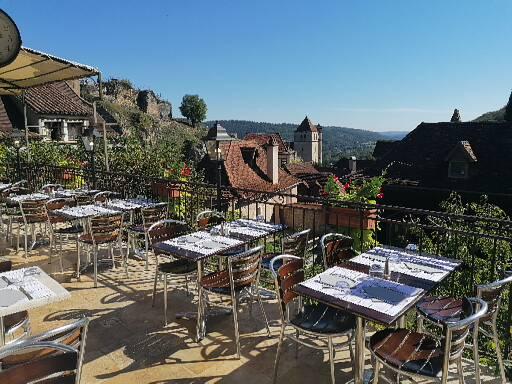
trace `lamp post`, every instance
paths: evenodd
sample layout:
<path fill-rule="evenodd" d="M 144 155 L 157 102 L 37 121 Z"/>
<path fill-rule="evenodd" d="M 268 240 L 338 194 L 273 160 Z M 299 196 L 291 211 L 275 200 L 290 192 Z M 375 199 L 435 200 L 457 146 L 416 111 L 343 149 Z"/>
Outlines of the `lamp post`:
<path fill-rule="evenodd" d="M 86 152 L 89 154 L 90 158 L 90 165 L 92 177 L 92 187 L 95 188 L 96 186 L 95 162 L 94 149 L 95 149 L 94 136 L 92 135 L 90 136 L 82 136 L 82 141 L 84 145 Z"/>
<path fill-rule="evenodd" d="M 21 180 L 21 166 L 20 155 L 21 147 L 21 142 L 19 139 L 15 139 L 13 144 L 16 150 L 16 157 L 17 161 L 16 172 L 16 177 L 17 181 Z"/>
<path fill-rule="evenodd" d="M 225 129 L 217 122 L 216 122 L 209 130 L 205 139 L 204 138 L 209 159 L 217 162 L 217 209 L 220 213 L 222 210 L 222 167 L 223 155 L 220 146 L 221 143 L 237 140 L 230 136 Z"/>

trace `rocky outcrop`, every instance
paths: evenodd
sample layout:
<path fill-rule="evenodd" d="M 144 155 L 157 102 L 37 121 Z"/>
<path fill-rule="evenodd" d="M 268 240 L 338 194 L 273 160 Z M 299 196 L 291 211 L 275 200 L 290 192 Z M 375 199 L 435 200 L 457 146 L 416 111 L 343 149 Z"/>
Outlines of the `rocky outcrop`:
<path fill-rule="evenodd" d="M 163 120 L 168 120 L 172 118 L 172 108 L 171 103 L 160 99 L 155 95 L 153 91 L 149 90 L 142 90 L 138 92 L 136 102 L 138 107 L 144 112 L 155 118 Z"/>

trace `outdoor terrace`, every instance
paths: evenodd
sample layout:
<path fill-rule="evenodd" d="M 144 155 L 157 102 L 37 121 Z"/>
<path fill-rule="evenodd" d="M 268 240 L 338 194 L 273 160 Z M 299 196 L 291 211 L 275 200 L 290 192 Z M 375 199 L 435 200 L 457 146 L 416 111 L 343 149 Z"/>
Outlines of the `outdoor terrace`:
<path fill-rule="evenodd" d="M 148 383 L 271 382 L 280 324 L 277 300 L 264 300 L 264 307 L 270 321 L 272 337 L 267 338 L 264 320 L 256 306 L 250 316 L 247 304 L 240 307 L 241 360 L 236 359 L 232 316 L 209 317 L 206 337 L 198 344 L 195 339 L 196 321 L 188 319 L 175 319 L 175 313 L 197 309 L 195 286 L 191 285 L 191 297 L 186 294 L 183 279 L 171 279 L 169 293 L 169 324 L 164 326 L 162 313 L 163 299 L 161 284 L 155 307 L 150 306 L 155 264 L 151 257 L 149 271 L 144 271 L 144 262 L 130 259 L 127 278 L 122 267 L 112 271 L 108 264 L 100 268 L 97 288 L 93 287 L 92 272 L 86 272 L 78 282 L 74 276 L 76 265 L 76 252 L 73 241 L 64 245 L 64 273 L 60 272 L 58 260 L 48 265 L 49 249 L 44 246 L 31 251 L 27 260 L 9 244 L 3 241 L 0 245 L 1 254 L 14 262 L 14 269 L 36 264 L 50 274 L 72 294 L 70 299 L 30 311 L 33 333 L 37 334 L 86 316 L 91 319 L 87 341 L 82 383 L 104 382 L 113 383 L 139 382 Z M 23 169 L 23 175 L 10 176 L 12 180 L 24 178 L 34 192 L 47 182 L 58 182 L 70 187 L 78 187 L 87 182 L 99 189 L 116 192 L 125 197 L 142 196 L 156 198 L 167 202 L 172 216 L 192 222 L 202 209 L 220 207 L 229 219 L 265 217 L 269 221 L 285 224 L 290 232 L 304 228 L 312 229 L 306 257 L 306 272 L 311 276 L 322 269 L 318 240 L 326 232 L 340 232 L 352 236 L 357 251 L 364 251 L 378 244 L 404 247 L 411 242 L 417 244 L 420 250 L 461 260 L 464 266 L 433 293 L 461 296 L 472 294 L 474 284 L 495 281 L 508 269 L 512 225 L 509 221 L 497 219 L 393 207 L 343 203 L 310 197 L 299 204 L 294 197 L 282 194 L 263 194 L 253 191 L 222 188 L 223 201 L 216 201 L 215 186 L 189 184 L 172 181 L 98 172 L 94 175 L 80 170 L 39 167 Z M 327 354 L 302 347 L 296 360 L 294 343 L 286 341 L 280 363 L 278 382 L 306 383 L 315 382 L 329 382 L 330 376 Z M 510 295 L 506 290 L 499 318 L 500 334 L 505 357 L 510 353 Z M 352 361 L 347 350 L 335 355 L 336 382 L 347 382 L 353 378 Z M 474 383 L 474 369 L 471 355 L 465 355 L 463 361 L 464 377 L 467 383 Z M 482 365 L 482 382 L 489 383 L 501 382 L 493 368 Z M 492 345 L 484 344 L 481 361 L 494 365 Z M 267 249 L 273 249 L 275 237 L 266 243 Z M 366 352 L 366 367 L 370 369 L 370 354 Z M 414 326 L 413 315 L 408 317 L 408 326 Z M 449 382 L 458 382 L 457 376 L 452 375 Z M 265 289 L 272 290 L 272 284 L 264 283 Z"/>

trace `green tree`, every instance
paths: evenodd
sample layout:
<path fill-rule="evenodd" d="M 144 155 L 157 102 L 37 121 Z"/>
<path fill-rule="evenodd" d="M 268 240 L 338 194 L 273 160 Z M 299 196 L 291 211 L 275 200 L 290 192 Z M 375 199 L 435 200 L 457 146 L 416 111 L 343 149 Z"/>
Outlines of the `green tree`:
<path fill-rule="evenodd" d="M 505 121 L 507 121 L 512 122 L 512 92 L 511 92 L 508 103 L 507 104 L 505 108 L 505 113 L 504 117 Z"/>
<path fill-rule="evenodd" d="M 206 117 L 207 111 L 207 106 L 204 100 L 197 95 L 185 95 L 182 100 L 181 104 L 180 109 L 181 114 L 188 119 L 192 123 L 193 127 L 196 127 L 196 124 L 203 121 Z"/>

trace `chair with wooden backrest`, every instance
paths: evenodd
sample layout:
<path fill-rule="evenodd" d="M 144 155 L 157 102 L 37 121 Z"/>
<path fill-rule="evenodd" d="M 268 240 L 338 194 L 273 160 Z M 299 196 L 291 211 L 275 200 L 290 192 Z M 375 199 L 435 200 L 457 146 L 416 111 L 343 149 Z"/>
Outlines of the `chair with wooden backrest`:
<path fill-rule="evenodd" d="M 96 193 L 93 198 L 93 203 L 99 205 L 106 205 L 111 198 L 113 197 L 114 193 L 110 191 L 103 191 Z"/>
<path fill-rule="evenodd" d="M 31 331 L 29 316 L 27 311 L 21 311 L 4 317 L 4 340 L 10 339 L 9 343 L 14 342 L 17 340 L 22 339 L 30 335 Z M 9 259 L 0 258 L 0 273 L 7 272 L 12 269 L 12 263 Z M 18 337 L 14 337 L 18 330 L 23 330 L 22 334 Z"/>
<path fill-rule="evenodd" d="M 335 346 L 344 347 L 348 345 L 351 357 L 353 356 L 352 341 L 356 323 L 355 316 L 320 303 L 304 305 L 301 297 L 292 290 L 293 286 L 304 281 L 304 258 L 288 255 L 278 255 L 271 260 L 270 267 L 274 277 L 275 287 L 280 309 L 281 319 L 281 331 L 275 361 L 273 382 L 275 383 L 277 379 L 278 368 L 283 340 L 285 336 L 296 342 L 296 358 L 298 354 L 298 344 L 319 350 L 328 351 L 330 364 L 331 382 L 335 384 L 334 355 L 334 338 L 347 337 L 347 341 Z M 292 327 L 296 330 L 294 334 L 285 334 L 286 327 Z M 291 304 L 294 304 L 297 310 L 295 315 L 291 315 L 293 309 Z M 324 341 L 320 346 L 317 341 Z"/>
<path fill-rule="evenodd" d="M 199 213 L 196 217 L 196 221 L 197 229 L 202 230 L 206 229 L 212 226 L 220 224 L 226 220 L 224 216 L 219 212 L 211 210 L 206 210 Z"/>
<path fill-rule="evenodd" d="M 167 219 L 168 213 L 168 207 L 166 203 L 162 203 L 141 209 L 142 224 L 133 224 L 126 229 L 128 236 L 126 254 L 126 258 L 128 258 L 131 243 L 134 253 L 136 248 L 135 241 L 139 238 L 144 237 L 145 253 L 145 268 L 147 271 L 149 264 L 149 249 L 150 243 L 148 233 L 149 228 L 154 224 L 163 220 Z"/>
<path fill-rule="evenodd" d="M 323 262 L 325 269 L 338 265 L 356 256 L 356 253 L 353 248 L 353 239 L 348 236 L 336 233 L 327 233 L 320 240 L 320 244 L 322 252 Z"/>
<path fill-rule="evenodd" d="M 198 317 L 198 325 L 200 329 L 205 330 L 206 316 L 206 309 L 210 303 L 207 295 L 212 294 L 224 297 L 230 297 L 234 323 L 236 344 L 237 357 L 240 358 L 240 347 L 238 321 L 237 304 L 241 297 L 245 296 L 249 297 L 250 309 L 252 311 L 252 302 L 256 299 L 264 316 L 268 335 L 270 337 L 270 330 L 268 326 L 267 316 L 264 310 L 259 292 L 259 277 L 262 251 L 264 246 L 259 246 L 227 257 L 228 269 L 215 272 L 203 276 L 200 283 L 199 292 Z"/>
<path fill-rule="evenodd" d="M 370 337 L 369 348 L 374 358 L 374 384 L 378 383 L 380 369 L 383 367 L 397 374 L 398 378 L 402 375 L 415 380 L 434 380 L 446 384 L 448 380 L 449 367 L 452 362 L 457 364 L 459 382 L 463 384 L 462 357 L 466 339 L 470 332 L 472 327 L 478 327 L 478 321 L 486 315 L 488 307 L 487 303 L 481 299 L 475 298 L 463 298 L 462 303 L 462 311 L 450 321 L 442 324 L 443 330 L 443 337 L 439 339 L 429 334 L 409 330 L 401 328 L 388 328 L 377 332 Z"/>
<path fill-rule="evenodd" d="M 89 205 L 94 203 L 94 201 L 93 197 L 87 194 L 79 193 L 73 196 L 77 206 Z"/>
<path fill-rule="evenodd" d="M 94 287 L 97 287 L 98 250 L 101 245 L 107 245 L 109 250 L 113 265 L 111 269 L 115 270 L 115 263 L 113 246 L 117 241 L 120 254 L 124 261 L 125 272 L 127 275 L 127 263 L 122 250 L 122 238 L 121 233 L 122 229 L 123 217 L 122 213 L 110 216 L 101 216 L 89 218 L 87 228 L 87 232 L 78 237 L 79 245 L 77 255 L 77 277 L 80 278 L 80 244 L 86 244 L 92 248 L 93 255 L 94 275 Z"/>
<path fill-rule="evenodd" d="M 3 223 L 3 215 L 7 215 L 7 220 L 6 239 L 9 240 L 12 232 L 12 227 L 13 223 L 18 223 L 18 228 L 22 220 L 21 213 L 19 209 L 19 204 L 10 202 L 8 202 L 8 198 L 12 196 L 19 195 L 28 194 L 31 192 L 26 188 L 14 185 L 0 192 L 0 197 L 2 221 Z M 16 246 L 16 252 L 19 248 L 19 236 L 18 238 L 18 242 Z"/>
<path fill-rule="evenodd" d="M 21 211 L 24 233 L 25 257 L 28 258 L 28 237 L 29 229 L 30 227 L 32 241 L 35 242 L 36 238 L 36 234 L 35 229 L 38 223 L 40 227 L 44 224 L 46 233 L 46 228 L 48 220 L 48 215 L 46 209 L 46 200 L 25 200 L 19 202 L 20 211 Z M 18 242 L 19 240 L 19 234 L 20 234 L 18 229 Z"/>
<path fill-rule="evenodd" d="M 478 322 L 472 330 L 472 343 L 466 345 L 472 349 L 475 366 L 475 379 L 478 384 L 480 381 L 480 373 L 479 350 L 478 342 L 480 333 L 489 338 L 494 342 L 502 383 L 506 383 L 506 378 L 503 360 L 501 353 L 499 335 L 497 331 L 497 319 L 504 291 L 512 282 L 512 272 L 507 272 L 508 276 L 502 279 L 488 284 L 480 285 L 476 285 L 475 290 L 476 297 L 485 301 L 488 307 L 488 311 Z M 428 297 L 416 306 L 418 317 L 418 329 L 421 333 L 423 329 L 423 321 L 426 320 L 436 325 L 441 326 L 447 322 L 455 321 L 460 315 L 463 309 L 463 299 L 452 298 L 448 297 Z"/>
<path fill-rule="evenodd" d="M 41 383 L 49 384 L 58 383 L 64 384 L 79 383 L 78 369 L 79 353 L 75 348 L 62 344 L 51 342 L 24 342 L 13 346 L 9 346 L 0 351 L 0 359 L 11 356 L 12 354 L 45 352 L 47 355 L 43 357 L 29 361 L 23 364 L 15 365 L 0 371 L 0 382 L 12 384 Z"/>
<path fill-rule="evenodd" d="M 277 253 L 269 253 L 264 255 L 262 261 L 262 268 L 270 271 L 270 263 L 273 258 L 278 255 L 282 254 L 291 255 L 299 257 L 304 258 L 306 253 L 309 235 L 312 229 L 306 229 L 281 238 L 281 245 L 280 243 L 281 252 Z M 279 268 L 280 264 L 274 267 Z M 283 261 L 279 259 L 278 263 Z"/>
<path fill-rule="evenodd" d="M 78 223 L 74 223 L 60 215 L 55 214 L 55 211 L 63 208 L 67 206 L 73 206 L 77 203 L 73 199 L 63 198 L 55 198 L 57 199 L 52 199 L 46 202 L 46 208 L 48 216 L 48 221 L 50 232 L 50 264 L 52 260 L 53 252 L 57 247 L 56 240 L 59 240 L 59 249 L 58 253 L 61 270 L 63 273 L 62 254 L 63 237 L 75 236 L 77 248 L 78 250 L 78 235 L 83 232 L 83 228 Z"/>
<path fill-rule="evenodd" d="M 55 343 L 73 348 L 78 355 L 76 367 L 70 370 L 75 371 L 78 383 L 80 379 L 84 356 L 89 322 L 89 318 L 83 318 L 70 324 L 45 332 L 45 333 L 33 336 L 23 341 L 19 341 L 12 345 L 16 352 L 8 355 L 0 359 L 0 372 L 18 366 L 23 366 L 32 362 L 55 355 L 59 351 L 55 351 L 50 348 L 42 348 L 34 349 L 28 348 L 25 350 L 17 347 L 24 344 L 31 345 L 42 343 Z"/>
<path fill-rule="evenodd" d="M 167 280 L 169 276 L 183 276 L 185 279 L 187 293 L 188 295 L 188 278 L 196 273 L 197 269 L 197 264 L 184 259 L 178 258 L 165 262 L 160 262 L 160 258 L 165 258 L 169 260 L 172 256 L 155 251 L 154 252 L 156 260 L 154 283 L 152 298 L 152 307 L 155 303 L 156 291 L 158 278 L 161 274 L 163 276 L 164 294 L 164 321 L 167 326 Z M 156 222 L 148 228 L 148 237 L 151 245 L 171 239 L 192 232 L 190 227 L 186 222 L 168 219 Z"/>

